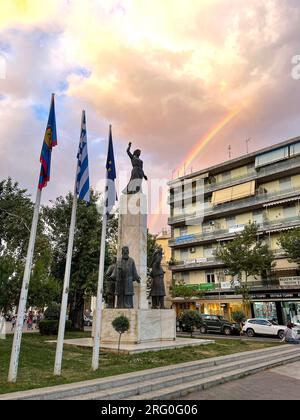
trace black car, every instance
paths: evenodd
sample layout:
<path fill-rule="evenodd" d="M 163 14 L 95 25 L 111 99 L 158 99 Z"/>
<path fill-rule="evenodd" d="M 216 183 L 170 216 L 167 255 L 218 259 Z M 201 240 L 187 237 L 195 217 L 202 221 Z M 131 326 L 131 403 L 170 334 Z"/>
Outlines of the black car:
<path fill-rule="evenodd" d="M 201 318 L 200 333 L 204 334 L 209 333 L 219 333 L 227 335 L 238 335 L 240 332 L 240 328 L 238 324 L 232 323 L 227 320 L 223 317 L 218 315 L 201 315 Z"/>

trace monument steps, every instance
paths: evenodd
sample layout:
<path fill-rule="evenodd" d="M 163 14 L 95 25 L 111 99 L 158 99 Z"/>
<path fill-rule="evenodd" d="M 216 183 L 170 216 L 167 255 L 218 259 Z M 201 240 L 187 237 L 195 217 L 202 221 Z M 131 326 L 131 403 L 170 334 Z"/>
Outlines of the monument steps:
<path fill-rule="evenodd" d="M 286 363 L 300 359 L 300 352 L 297 346 L 276 346 L 265 349 L 251 351 L 224 356 L 156 368 L 87 381 L 55 386 L 27 391 L 17 392 L 4 395 L 0 395 L 0 400 L 45 400 L 68 399 L 124 399 L 129 398 L 133 399 L 154 398 L 172 398 L 168 395 L 174 391 L 174 397 L 184 394 L 178 394 L 186 391 L 191 392 L 201 386 L 212 386 L 225 380 L 229 380 L 256 372 L 257 369 L 262 370 L 272 366 Z"/>
<path fill-rule="evenodd" d="M 244 359 L 227 362 L 219 365 L 195 367 L 187 371 L 168 373 L 164 376 L 138 382 L 124 386 L 119 386 L 112 389 L 85 394 L 80 395 L 71 399 L 78 400 L 107 400 L 130 399 L 155 399 L 154 397 L 157 393 L 157 398 L 169 398 L 173 391 L 174 386 L 176 389 L 176 393 L 181 391 L 190 392 L 190 385 L 193 389 L 200 384 L 201 388 L 212 386 L 227 377 L 234 380 L 237 374 L 238 376 L 256 372 L 259 369 L 280 364 L 284 361 L 295 361 L 295 356 L 300 358 L 300 352 L 294 348 L 283 351 L 279 355 L 274 353 L 270 362 L 270 354 L 260 355 Z"/>
<path fill-rule="evenodd" d="M 56 400 L 68 399 L 72 400 L 129 399 L 162 399 L 175 398 L 181 395 L 215 385 L 272 367 L 298 360 L 300 359 L 300 349 L 296 346 L 276 346 L 265 349 L 251 351 L 174 365 L 117 375 L 112 377 L 102 378 L 87 381 L 7 394 L 0 396 L 0 400 Z"/>

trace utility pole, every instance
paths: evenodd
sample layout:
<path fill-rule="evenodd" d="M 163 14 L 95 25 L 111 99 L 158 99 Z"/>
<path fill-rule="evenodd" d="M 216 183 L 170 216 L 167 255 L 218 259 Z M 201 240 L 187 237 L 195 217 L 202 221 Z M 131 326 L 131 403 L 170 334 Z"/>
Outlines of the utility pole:
<path fill-rule="evenodd" d="M 230 160 L 231 158 L 231 151 L 232 149 L 230 144 L 228 147 L 228 156 Z"/>

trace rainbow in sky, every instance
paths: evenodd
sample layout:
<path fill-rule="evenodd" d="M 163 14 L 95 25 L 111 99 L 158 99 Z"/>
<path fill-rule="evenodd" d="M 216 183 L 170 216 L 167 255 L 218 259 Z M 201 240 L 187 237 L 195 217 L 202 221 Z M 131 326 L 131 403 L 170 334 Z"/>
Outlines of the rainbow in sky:
<path fill-rule="evenodd" d="M 221 120 L 217 122 L 215 126 L 210 129 L 206 134 L 197 141 L 195 145 L 192 149 L 187 155 L 183 161 L 178 167 L 175 172 L 179 176 L 184 175 L 185 171 L 193 162 L 204 148 L 220 131 L 242 111 L 243 105 L 228 112 Z M 161 210 L 164 206 L 163 205 L 167 198 L 165 193 L 161 198 L 156 210 L 155 214 L 151 215 L 149 223 L 149 229 L 152 230 L 155 226 L 158 220 L 161 215 Z"/>

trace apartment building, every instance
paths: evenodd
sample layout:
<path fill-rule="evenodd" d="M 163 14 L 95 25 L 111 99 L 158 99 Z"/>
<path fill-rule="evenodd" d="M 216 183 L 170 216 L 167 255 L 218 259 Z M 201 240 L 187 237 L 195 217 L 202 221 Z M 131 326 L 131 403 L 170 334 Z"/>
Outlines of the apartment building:
<path fill-rule="evenodd" d="M 246 310 L 248 316 L 267 317 L 285 323 L 290 319 L 300 322 L 300 271 L 297 265 L 289 262 L 278 242 L 281 233 L 300 226 L 300 137 L 292 139 L 250 154 L 224 162 L 201 171 L 184 176 L 169 183 L 169 193 L 170 216 L 168 222 L 171 228 L 171 238 L 168 243 L 172 250 L 171 267 L 173 280 L 183 279 L 186 284 L 195 285 L 203 292 L 203 296 L 188 303 L 179 298 L 174 299 L 173 304 L 179 312 L 188 307 L 197 308 L 203 313 L 220 314 L 230 319 L 233 312 L 239 310 Z M 235 293 L 233 279 L 227 274 L 225 265 L 215 257 L 215 251 L 218 246 L 234 237 L 237 233 L 242 231 L 249 222 L 257 222 L 260 238 L 269 244 L 275 255 L 276 266 L 268 278 L 249 278 L 251 303 L 245 308 L 242 297 Z M 199 214 L 199 201 L 202 209 L 202 218 Z"/>

